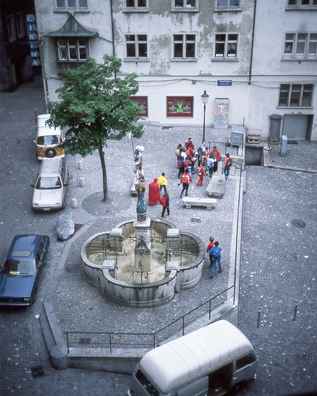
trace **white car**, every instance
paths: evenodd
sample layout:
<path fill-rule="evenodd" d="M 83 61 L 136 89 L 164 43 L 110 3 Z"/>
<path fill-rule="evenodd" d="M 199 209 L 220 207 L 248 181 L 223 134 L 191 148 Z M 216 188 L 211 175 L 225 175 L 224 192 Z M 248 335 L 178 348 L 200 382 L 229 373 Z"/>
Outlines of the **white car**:
<path fill-rule="evenodd" d="M 64 207 L 66 191 L 66 187 L 68 183 L 68 172 L 66 168 L 66 158 L 55 158 L 53 159 L 46 159 L 42 161 L 41 167 L 35 183 L 33 186 L 33 193 L 32 206 L 33 210 L 37 210 L 46 211 L 62 209 Z"/>
<path fill-rule="evenodd" d="M 61 129 L 59 127 L 55 128 L 47 125 L 47 121 L 50 117 L 50 114 L 42 114 L 37 116 L 37 136 L 34 142 L 36 145 L 36 153 L 37 159 L 41 160 L 47 158 L 64 157 L 65 155 L 63 144 L 64 142 L 64 136 Z"/>

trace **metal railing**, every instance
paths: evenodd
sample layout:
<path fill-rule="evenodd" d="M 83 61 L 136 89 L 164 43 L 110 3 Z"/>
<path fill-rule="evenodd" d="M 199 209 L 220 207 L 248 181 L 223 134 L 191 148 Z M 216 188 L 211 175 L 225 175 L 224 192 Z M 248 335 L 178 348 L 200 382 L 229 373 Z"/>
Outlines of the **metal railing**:
<path fill-rule="evenodd" d="M 153 332 L 136 333 L 130 332 L 120 332 L 66 331 L 65 334 L 68 353 L 71 348 L 83 348 L 83 347 L 95 349 L 96 348 L 106 349 L 108 352 L 112 353 L 114 349 L 132 348 L 135 349 L 150 349 L 159 346 L 162 342 L 175 335 L 184 335 L 186 331 L 186 327 L 192 323 L 196 319 L 208 314 L 208 320 L 211 320 L 212 311 L 223 303 L 223 301 L 217 304 L 212 304 L 216 299 L 222 296 L 225 301 L 225 294 L 235 286 L 234 285 L 222 291 L 199 305 L 193 309 L 187 312 L 165 326 Z"/>

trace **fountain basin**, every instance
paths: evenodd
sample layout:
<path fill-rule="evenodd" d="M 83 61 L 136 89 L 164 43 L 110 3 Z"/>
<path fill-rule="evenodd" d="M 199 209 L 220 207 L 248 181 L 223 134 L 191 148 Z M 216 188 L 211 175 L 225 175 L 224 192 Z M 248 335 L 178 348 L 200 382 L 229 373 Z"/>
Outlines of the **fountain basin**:
<path fill-rule="evenodd" d="M 164 220 L 151 219 L 148 230 L 151 265 L 145 272 L 139 272 L 134 263 L 134 254 L 136 242 L 136 229 L 138 225 L 132 220 L 121 223 L 112 231 L 99 233 L 92 236 L 83 244 L 81 252 L 81 266 L 89 282 L 99 289 L 105 296 L 121 304 L 139 307 L 149 307 L 163 304 L 173 299 L 175 292 L 195 286 L 201 278 L 204 259 L 204 245 L 198 237 L 190 233 L 180 232 L 178 237 L 171 242 L 171 235 L 175 229 L 174 225 Z"/>

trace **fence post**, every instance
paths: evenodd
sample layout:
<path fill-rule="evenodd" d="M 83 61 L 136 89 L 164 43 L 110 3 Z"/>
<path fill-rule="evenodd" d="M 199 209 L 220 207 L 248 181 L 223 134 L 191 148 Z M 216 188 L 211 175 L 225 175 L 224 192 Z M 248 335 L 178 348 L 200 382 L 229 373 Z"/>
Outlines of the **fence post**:
<path fill-rule="evenodd" d="M 183 314 L 182 321 L 182 334 L 184 337 L 185 331 L 185 317 Z"/>
<path fill-rule="evenodd" d="M 153 336 L 153 347 L 156 348 L 156 333 L 154 333 Z"/>
<path fill-rule="evenodd" d="M 211 298 L 209 301 L 209 321 L 211 318 Z"/>
<path fill-rule="evenodd" d="M 109 335 L 109 343 L 110 353 L 112 353 L 112 345 L 111 336 L 111 332 Z"/>
<path fill-rule="evenodd" d="M 66 338 L 67 352 L 69 355 L 69 334 L 67 330 L 66 332 Z"/>

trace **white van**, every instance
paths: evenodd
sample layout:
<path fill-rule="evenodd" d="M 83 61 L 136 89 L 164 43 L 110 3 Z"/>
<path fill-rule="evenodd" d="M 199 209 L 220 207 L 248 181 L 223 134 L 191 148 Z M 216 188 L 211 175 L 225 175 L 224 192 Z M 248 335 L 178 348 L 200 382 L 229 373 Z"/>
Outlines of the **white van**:
<path fill-rule="evenodd" d="M 36 153 L 37 159 L 41 160 L 46 158 L 63 157 L 65 154 L 63 145 L 64 141 L 64 135 L 59 127 L 55 128 L 47 125 L 47 122 L 50 117 L 50 114 L 41 114 L 37 116 L 37 136 L 34 142 L 36 145 Z"/>
<path fill-rule="evenodd" d="M 39 173 L 33 186 L 34 188 L 33 192 L 32 207 L 35 210 L 40 210 L 44 211 L 57 210 L 63 208 L 64 206 L 66 191 L 66 187 L 68 183 L 68 171 L 66 167 L 66 158 L 56 158 L 52 159 L 46 159 L 42 161 Z"/>
<path fill-rule="evenodd" d="M 133 381 L 132 388 L 128 390 L 128 395 L 133 396 L 201 396 L 224 395 L 234 386 L 242 382 L 256 378 L 256 358 L 253 346 L 243 333 L 228 321 L 221 320 L 167 343 L 146 353 L 137 366 L 133 375 Z"/>

